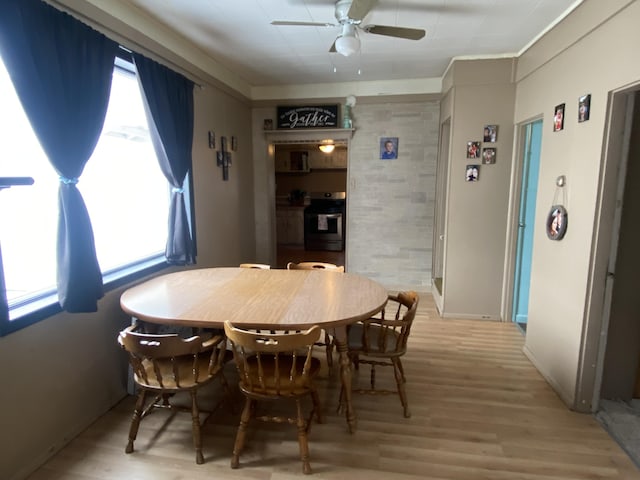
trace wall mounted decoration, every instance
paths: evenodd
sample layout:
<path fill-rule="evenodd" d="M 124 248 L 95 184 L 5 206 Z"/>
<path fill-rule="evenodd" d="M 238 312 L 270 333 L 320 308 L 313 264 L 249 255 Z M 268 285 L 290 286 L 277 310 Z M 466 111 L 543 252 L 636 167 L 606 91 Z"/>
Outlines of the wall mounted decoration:
<path fill-rule="evenodd" d="M 497 132 L 498 126 L 496 125 L 487 125 L 484 127 L 483 140 L 486 143 L 495 143 L 497 140 Z"/>
<path fill-rule="evenodd" d="M 214 149 L 215 147 L 215 134 L 213 131 L 209 131 L 208 134 L 208 144 L 210 149 Z"/>
<path fill-rule="evenodd" d="M 487 148 L 483 148 L 482 153 L 482 163 L 485 164 L 495 164 L 496 162 L 497 149 L 494 147 L 489 147 Z"/>
<path fill-rule="evenodd" d="M 227 139 L 223 135 L 220 139 L 220 149 L 216 155 L 217 162 L 217 166 L 222 167 L 223 177 L 223 181 L 228 181 L 229 177 L 229 167 L 232 162 L 231 153 L 227 149 Z"/>
<path fill-rule="evenodd" d="M 549 239 L 554 240 L 561 240 L 564 236 L 566 232 L 568 221 L 568 215 L 566 209 L 561 205 L 553 205 L 551 208 L 546 221 L 546 232 Z"/>
<path fill-rule="evenodd" d="M 558 105 L 554 108 L 553 130 L 554 132 L 561 131 L 564 127 L 564 117 L 565 103 Z"/>
<path fill-rule="evenodd" d="M 399 140 L 398 137 L 380 137 L 380 159 L 388 160 L 389 159 L 396 159 L 398 155 Z"/>
<path fill-rule="evenodd" d="M 477 141 L 468 141 L 467 144 L 467 158 L 480 158 L 481 148 L 481 142 Z"/>
<path fill-rule="evenodd" d="M 233 151 L 237 151 L 238 144 L 237 143 L 237 138 L 236 136 L 232 136 L 231 139 L 231 150 Z"/>
<path fill-rule="evenodd" d="M 579 97 L 578 108 L 578 122 L 584 122 L 589 120 L 590 114 L 590 106 L 591 94 L 587 94 Z"/>
<path fill-rule="evenodd" d="M 277 129 L 283 129 L 325 128 L 339 128 L 338 118 L 338 104 L 332 105 L 292 106 L 277 106 Z"/>
<path fill-rule="evenodd" d="M 475 182 L 479 180 L 479 165 L 473 164 L 471 165 L 466 165 L 465 180 L 468 182 Z"/>
<path fill-rule="evenodd" d="M 554 240 L 561 240 L 565 235 L 568 224 L 568 215 L 565 206 L 565 193 L 566 179 L 565 175 L 561 175 L 556 178 L 556 188 L 552 206 L 546 220 L 546 232 L 549 239 Z"/>

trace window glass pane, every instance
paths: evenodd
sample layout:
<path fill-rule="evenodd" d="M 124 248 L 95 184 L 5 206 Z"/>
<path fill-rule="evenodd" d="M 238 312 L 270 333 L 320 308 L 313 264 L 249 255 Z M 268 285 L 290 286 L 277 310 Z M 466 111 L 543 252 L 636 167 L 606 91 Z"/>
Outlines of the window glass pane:
<path fill-rule="evenodd" d="M 3 105 L 0 111 L 0 144 L 2 145 L 0 163 L 0 176 L 29 176 L 34 178 L 34 186 L 16 186 L 0 191 L 0 244 L 2 251 L 7 296 L 10 303 L 15 299 L 33 292 L 44 291 L 54 288 L 56 275 L 55 250 L 57 215 L 57 174 L 50 165 L 35 136 L 19 101 L 4 65 L 0 63 L 0 96 Z"/>
<path fill-rule="evenodd" d="M 102 136 L 78 183 L 91 218 L 100 268 L 105 272 L 163 252 L 166 244 L 169 195 L 168 183 L 161 172 L 150 140 L 139 89 L 134 74 L 115 67 L 110 103 Z M 20 105 L 4 65 L 0 61 L 0 97 L 2 101 L 0 112 L 0 176 L 32 176 L 35 181 L 33 186 L 18 186 L 0 191 L 0 236 L 8 301 L 10 305 L 43 292 L 55 290 L 56 269 L 57 201 L 58 177 L 41 148 Z"/>
<path fill-rule="evenodd" d="M 101 138 L 78 183 L 92 220 L 99 263 L 103 272 L 108 271 L 164 251 L 166 245 L 170 191 L 169 186 L 160 169 L 151 142 L 142 100 L 136 76 L 117 67 L 114 71 L 110 102 Z"/>

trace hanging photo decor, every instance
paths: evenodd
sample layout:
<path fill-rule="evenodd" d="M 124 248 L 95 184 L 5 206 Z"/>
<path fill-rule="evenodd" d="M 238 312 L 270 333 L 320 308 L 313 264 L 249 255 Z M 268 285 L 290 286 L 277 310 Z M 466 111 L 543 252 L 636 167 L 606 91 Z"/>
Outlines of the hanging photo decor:
<path fill-rule="evenodd" d="M 465 181 L 470 182 L 477 182 L 479 179 L 479 165 L 475 164 L 471 164 L 473 165 L 468 165 L 466 166 L 465 175 Z"/>
<path fill-rule="evenodd" d="M 494 147 L 489 147 L 487 148 L 483 148 L 482 153 L 482 163 L 485 164 L 495 164 L 496 162 L 496 148 Z"/>
<path fill-rule="evenodd" d="M 564 129 L 564 117 L 565 103 L 558 105 L 554 108 L 553 127 L 553 131 L 556 132 Z"/>
<path fill-rule="evenodd" d="M 546 232 L 549 239 L 554 240 L 561 240 L 564 236 L 567 229 L 568 217 L 566 209 L 561 205 L 553 205 L 551 208 L 546 221 Z"/>
<path fill-rule="evenodd" d="M 480 158 L 481 150 L 481 142 L 477 141 L 468 141 L 467 143 L 467 147 L 466 156 L 471 159 Z"/>
<path fill-rule="evenodd" d="M 589 120 L 590 114 L 590 105 L 591 95 L 587 94 L 579 97 L 578 108 L 578 123 L 584 122 Z"/>

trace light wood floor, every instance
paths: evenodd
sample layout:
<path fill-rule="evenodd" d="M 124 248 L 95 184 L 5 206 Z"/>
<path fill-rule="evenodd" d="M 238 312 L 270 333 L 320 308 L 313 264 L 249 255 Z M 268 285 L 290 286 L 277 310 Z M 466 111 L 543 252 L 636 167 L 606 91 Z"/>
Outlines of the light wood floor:
<path fill-rule="evenodd" d="M 338 375 L 323 371 L 318 382 L 324 404 L 325 423 L 313 425 L 310 435 L 311 465 L 316 479 L 387 480 L 552 480 L 639 479 L 640 473 L 621 449 L 590 415 L 574 413 L 568 410 L 521 352 L 524 339 L 513 324 L 484 321 L 439 319 L 430 296 L 423 295 L 405 361 L 412 418 L 404 419 L 397 396 L 355 396 L 359 430 L 353 435 L 347 433 L 345 419 L 335 413 L 339 390 Z M 133 405 L 133 398 L 126 398 L 32 475 L 29 480 L 74 480 L 123 479 L 152 480 L 232 479 L 281 480 L 298 478 L 302 475 L 294 427 L 257 425 L 250 429 L 246 451 L 241 456 L 240 470 L 230 470 L 229 463 L 238 418 L 225 405 L 212 416 L 204 428 L 205 464 L 197 466 L 191 444 L 191 419 L 187 413 L 171 418 L 168 412 L 155 412 L 142 422 L 134 453 L 127 455 L 124 451 Z M 205 400 L 211 402 L 219 393 L 217 387 L 209 392 Z M 363 366 L 358 381 L 367 381 L 368 370 Z M 391 373 L 383 369 L 378 375 L 379 380 L 388 379 Z M 233 366 L 229 365 L 229 380 L 236 379 Z"/>

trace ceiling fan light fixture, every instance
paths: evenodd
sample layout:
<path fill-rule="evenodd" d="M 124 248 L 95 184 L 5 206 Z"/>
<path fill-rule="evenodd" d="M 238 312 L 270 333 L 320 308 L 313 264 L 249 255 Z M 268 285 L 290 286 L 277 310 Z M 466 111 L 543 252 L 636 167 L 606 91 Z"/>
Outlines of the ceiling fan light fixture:
<path fill-rule="evenodd" d="M 335 40 L 335 49 L 340 54 L 347 57 L 359 51 L 360 47 L 360 41 L 357 36 L 355 26 L 351 24 L 345 24 L 341 35 Z"/>
<path fill-rule="evenodd" d="M 359 51 L 360 46 L 360 42 L 357 37 L 345 36 L 341 36 L 336 39 L 335 45 L 336 51 L 340 54 L 347 57 Z"/>

